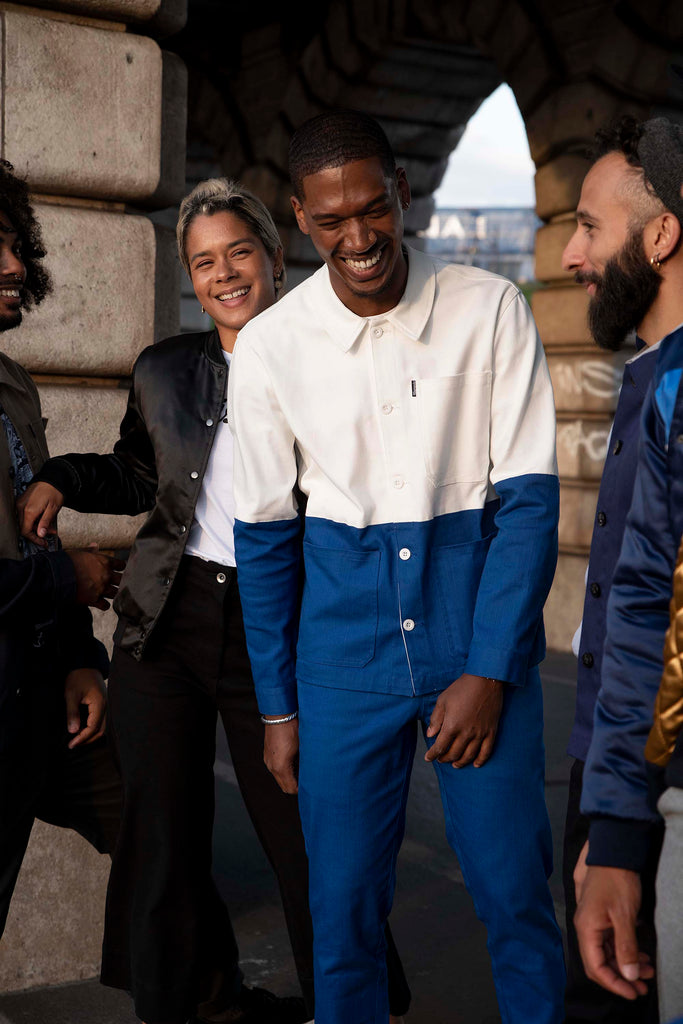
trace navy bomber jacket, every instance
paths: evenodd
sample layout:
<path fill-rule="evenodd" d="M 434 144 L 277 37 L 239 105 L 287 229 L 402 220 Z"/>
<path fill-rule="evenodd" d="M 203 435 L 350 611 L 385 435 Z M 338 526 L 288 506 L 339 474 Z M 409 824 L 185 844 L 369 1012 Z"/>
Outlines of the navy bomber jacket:
<path fill-rule="evenodd" d="M 652 386 L 644 405 L 639 456 L 633 498 L 608 605 L 606 640 L 603 656 L 601 685 L 596 704 L 593 736 L 584 773 L 581 810 L 591 818 L 588 863 L 638 870 L 644 867 L 659 818 L 650 805 L 644 748 L 653 719 L 653 708 L 662 673 L 664 641 L 669 621 L 669 603 L 677 552 L 683 529 L 683 324 L 662 341 Z"/>

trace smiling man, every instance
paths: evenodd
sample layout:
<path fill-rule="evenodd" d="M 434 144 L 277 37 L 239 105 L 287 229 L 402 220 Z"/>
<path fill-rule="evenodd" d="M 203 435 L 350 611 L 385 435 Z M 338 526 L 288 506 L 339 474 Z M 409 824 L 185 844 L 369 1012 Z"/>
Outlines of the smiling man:
<path fill-rule="evenodd" d="M 553 398 L 542 348 L 525 300 L 511 283 L 477 269 L 447 264 L 403 245 L 403 213 L 410 201 L 409 184 L 377 122 L 354 111 L 332 111 L 303 125 L 291 140 L 290 163 L 296 219 L 325 262 L 320 271 L 244 328 L 237 339 L 227 407 L 236 439 L 236 554 L 248 641 L 265 731 L 265 760 L 285 792 L 298 792 L 310 864 L 311 908 L 315 923 L 316 1024 L 388 1024 L 383 929 L 390 910 L 418 726 L 422 726 L 441 790 L 449 837 L 487 932 L 501 1010 L 508 1024 L 556 1024 L 561 1020 L 564 973 L 561 941 L 546 880 L 551 870 L 551 839 L 544 799 L 541 689 L 537 665 L 544 655 L 542 610 L 555 568 L 558 491 L 555 463 Z"/>

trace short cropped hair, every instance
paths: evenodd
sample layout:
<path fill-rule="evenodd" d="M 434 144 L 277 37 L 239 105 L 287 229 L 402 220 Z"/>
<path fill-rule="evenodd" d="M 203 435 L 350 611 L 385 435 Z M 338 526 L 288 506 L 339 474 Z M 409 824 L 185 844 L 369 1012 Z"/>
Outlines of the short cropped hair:
<path fill-rule="evenodd" d="M 396 169 L 395 157 L 386 135 L 378 122 L 368 115 L 355 110 L 330 110 L 307 121 L 294 132 L 289 146 L 289 173 L 295 195 L 301 201 L 303 197 L 303 178 L 327 168 L 338 167 L 351 162 L 375 157 L 379 159 L 385 175 L 393 177 Z"/>
<path fill-rule="evenodd" d="M 42 261 L 46 255 L 40 228 L 33 211 L 26 182 L 13 173 L 13 167 L 8 161 L 0 160 L 0 209 L 10 220 L 18 235 L 21 246 L 20 258 L 26 269 L 26 279 L 23 286 L 23 304 L 26 309 L 30 309 L 33 304 L 38 305 L 53 288 L 50 276 Z"/>
<path fill-rule="evenodd" d="M 640 229 L 652 218 L 667 210 L 646 175 L 638 150 L 644 132 L 645 122 L 639 122 L 633 115 L 625 115 L 597 131 L 591 155 L 594 163 L 613 152 L 620 153 L 626 160 L 632 170 L 623 193 L 633 207 L 632 227 Z"/>
<path fill-rule="evenodd" d="M 282 247 L 280 237 L 271 215 L 263 203 L 239 182 L 225 178 L 212 178 L 200 182 L 181 202 L 176 232 L 179 257 L 186 272 L 190 276 L 190 268 L 186 248 L 187 233 L 192 222 L 199 215 L 211 215 L 221 212 L 230 212 L 246 223 L 263 244 L 269 256 L 274 259 L 278 249 Z M 286 274 L 283 260 L 282 269 L 278 279 L 284 289 Z"/>

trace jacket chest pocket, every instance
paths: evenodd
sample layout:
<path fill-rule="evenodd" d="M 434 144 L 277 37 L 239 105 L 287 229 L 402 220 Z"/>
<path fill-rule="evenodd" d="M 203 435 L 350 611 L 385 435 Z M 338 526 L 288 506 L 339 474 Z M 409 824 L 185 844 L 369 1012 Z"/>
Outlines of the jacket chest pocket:
<path fill-rule="evenodd" d="M 422 445 L 427 475 L 435 487 L 456 483 L 486 480 L 489 469 L 489 434 L 491 387 L 491 371 L 462 373 L 449 377 L 419 379 L 416 385 Z"/>

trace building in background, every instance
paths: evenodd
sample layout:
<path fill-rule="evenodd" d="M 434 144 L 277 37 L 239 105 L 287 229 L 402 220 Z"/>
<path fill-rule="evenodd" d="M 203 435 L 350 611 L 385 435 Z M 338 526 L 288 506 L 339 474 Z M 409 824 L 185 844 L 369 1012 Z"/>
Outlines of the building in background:
<path fill-rule="evenodd" d="M 437 209 L 432 216 L 428 228 L 418 233 L 426 250 L 451 262 L 477 266 L 508 278 L 521 285 L 528 285 L 535 281 L 534 254 L 536 233 L 542 222 L 533 209 L 500 207 L 472 209 L 451 208 Z"/>

